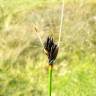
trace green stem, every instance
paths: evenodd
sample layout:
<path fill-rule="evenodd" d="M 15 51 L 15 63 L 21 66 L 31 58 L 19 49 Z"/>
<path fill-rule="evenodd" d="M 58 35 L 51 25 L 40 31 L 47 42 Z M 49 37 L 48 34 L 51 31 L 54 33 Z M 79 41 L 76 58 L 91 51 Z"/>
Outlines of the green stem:
<path fill-rule="evenodd" d="M 51 65 L 49 65 L 49 96 L 51 96 L 52 90 L 52 72 L 53 66 Z"/>

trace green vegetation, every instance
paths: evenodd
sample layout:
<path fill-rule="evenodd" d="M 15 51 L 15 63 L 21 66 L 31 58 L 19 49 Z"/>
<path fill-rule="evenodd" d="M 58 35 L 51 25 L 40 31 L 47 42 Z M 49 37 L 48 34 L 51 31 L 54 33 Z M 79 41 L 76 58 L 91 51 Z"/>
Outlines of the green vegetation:
<path fill-rule="evenodd" d="M 31 0 L 0 0 L 0 96 L 48 96 L 48 69 L 47 58 L 43 51 L 42 46 L 35 31 L 35 26 L 37 29 L 38 33 L 41 37 L 43 41 L 43 43 L 48 35 L 52 35 L 56 41 L 57 43 L 58 41 L 58 37 L 60 24 L 61 8 L 61 2 L 62 0 Z M 90 0 L 86 0 L 86 2 L 82 0 L 73 0 L 70 2 L 71 0 L 65 0 L 64 11 L 64 16 L 62 32 L 60 48 L 56 62 L 56 63 L 53 69 L 53 85 L 52 96 L 96 96 L 96 5 L 95 0 L 94 1 Z"/>

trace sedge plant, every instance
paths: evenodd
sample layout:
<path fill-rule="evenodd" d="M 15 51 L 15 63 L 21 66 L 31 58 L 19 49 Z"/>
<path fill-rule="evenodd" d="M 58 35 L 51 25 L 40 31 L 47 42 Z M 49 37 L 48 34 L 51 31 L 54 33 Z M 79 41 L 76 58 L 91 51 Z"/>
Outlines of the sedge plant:
<path fill-rule="evenodd" d="M 52 90 L 52 77 L 53 65 L 55 60 L 57 56 L 59 47 L 58 48 L 57 44 L 55 44 L 52 37 L 48 37 L 44 44 L 44 50 L 47 56 L 48 56 L 49 66 L 49 78 L 48 76 L 49 80 L 49 85 L 48 83 L 49 87 L 48 88 L 49 92 L 49 96 L 51 96 Z"/>
<path fill-rule="evenodd" d="M 57 56 L 59 47 L 60 47 L 61 36 L 62 30 L 63 21 L 64 13 L 64 0 L 62 0 L 63 2 L 62 1 L 61 14 L 61 19 L 60 26 L 59 37 L 58 44 L 55 44 L 52 37 L 48 37 L 44 43 L 44 50 L 48 58 L 49 68 L 49 76 L 48 74 L 49 78 L 48 76 L 49 80 L 49 84 L 48 82 L 49 88 L 48 86 L 49 96 L 51 96 L 52 90 L 52 75 L 54 62 Z M 42 46 L 43 46 L 43 44 L 40 34 L 38 34 L 37 29 L 35 26 L 35 32 L 36 32 L 38 37 L 40 41 Z"/>
<path fill-rule="evenodd" d="M 57 56 L 59 47 L 60 47 L 61 35 L 63 22 L 64 12 L 64 0 L 62 0 L 63 2 L 62 1 L 61 14 L 61 18 L 60 27 L 59 36 L 58 45 L 54 43 L 53 38 L 52 37 L 48 37 L 44 44 L 44 50 L 45 52 L 48 57 L 49 63 L 49 85 L 48 83 L 49 87 L 48 88 L 49 92 L 49 96 L 51 96 L 52 90 L 52 74 L 54 62 Z"/>

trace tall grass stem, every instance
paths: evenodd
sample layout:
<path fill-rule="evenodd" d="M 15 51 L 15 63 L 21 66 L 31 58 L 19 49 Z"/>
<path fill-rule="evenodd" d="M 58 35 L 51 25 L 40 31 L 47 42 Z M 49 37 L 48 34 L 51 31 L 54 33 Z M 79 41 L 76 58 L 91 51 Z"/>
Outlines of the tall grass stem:
<path fill-rule="evenodd" d="M 49 96 L 51 96 L 52 92 L 52 77 L 53 65 L 49 65 L 49 85 L 48 83 L 49 87 Z"/>
<path fill-rule="evenodd" d="M 64 0 L 62 2 L 61 15 L 60 26 L 59 35 L 58 46 L 60 46 L 61 39 L 62 27 L 63 23 L 64 11 Z"/>

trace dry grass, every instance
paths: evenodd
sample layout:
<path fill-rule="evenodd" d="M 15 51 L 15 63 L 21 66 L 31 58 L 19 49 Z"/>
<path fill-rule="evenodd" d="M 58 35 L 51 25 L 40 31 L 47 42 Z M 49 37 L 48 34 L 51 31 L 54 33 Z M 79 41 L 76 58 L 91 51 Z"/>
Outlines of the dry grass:
<path fill-rule="evenodd" d="M 43 0 L 37 0 L 34 4 L 32 0 L 17 0 L 10 2 L 10 0 L 1 0 L 0 3 L 0 95 L 3 96 L 48 96 L 47 87 L 48 89 L 48 74 L 47 59 L 45 55 L 43 54 L 42 47 L 39 40 L 37 35 L 33 27 L 37 25 L 38 31 L 43 41 L 44 43 L 44 41 L 48 35 L 52 35 L 56 41 L 57 43 L 58 41 L 58 37 L 60 25 L 61 3 L 61 1 L 59 2 L 55 0 L 49 1 L 51 0 L 47 0 L 45 3 Z M 95 34 L 96 28 L 95 29 L 96 21 L 96 7 L 95 0 L 91 2 L 88 2 L 92 0 L 89 0 L 86 4 L 85 0 L 83 3 L 72 1 L 71 3 L 67 0 L 64 2 L 69 2 L 65 4 L 64 12 L 63 29 L 62 27 L 61 44 L 60 51 L 56 62 L 56 66 L 54 68 L 53 77 L 53 91 L 52 95 L 55 96 L 96 96 L 96 73 L 96 59 L 95 61 L 96 55 L 96 32 Z"/>

